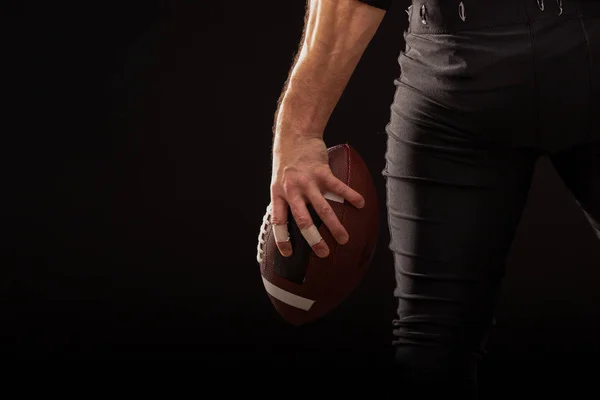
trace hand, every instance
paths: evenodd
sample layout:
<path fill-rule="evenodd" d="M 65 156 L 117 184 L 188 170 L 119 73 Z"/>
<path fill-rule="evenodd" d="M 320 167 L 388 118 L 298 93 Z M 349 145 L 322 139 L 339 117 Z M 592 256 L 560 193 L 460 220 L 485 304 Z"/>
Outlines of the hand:
<path fill-rule="evenodd" d="M 329 160 L 326 145 L 321 137 L 284 137 L 276 136 L 273 152 L 273 169 L 270 189 L 271 199 L 271 222 L 274 231 L 277 247 L 282 255 L 288 257 L 292 254 L 292 246 L 287 232 L 288 212 L 288 204 L 294 220 L 315 253 L 320 257 L 328 257 L 329 249 L 325 241 L 321 237 L 313 222 L 306 204 L 310 203 L 323 222 L 340 244 L 348 243 L 349 235 L 335 214 L 327 200 L 322 193 L 331 192 L 340 196 L 358 208 L 362 208 L 364 204 L 364 199 L 361 195 L 334 176 L 329 166 Z"/>

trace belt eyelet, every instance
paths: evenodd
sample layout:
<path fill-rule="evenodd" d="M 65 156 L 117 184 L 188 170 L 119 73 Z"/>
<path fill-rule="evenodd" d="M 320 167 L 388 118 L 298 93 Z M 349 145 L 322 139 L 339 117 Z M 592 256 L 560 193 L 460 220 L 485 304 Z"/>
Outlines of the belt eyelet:
<path fill-rule="evenodd" d="M 543 11 L 545 10 L 545 7 L 544 0 L 537 0 L 537 4 L 540 10 Z"/>
<path fill-rule="evenodd" d="M 462 21 L 465 22 L 466 20 L 465 6 L 463 2 L 461 1 L 459 4 L 459 16 Z"/>
<path fill-rule="evenodd" d="M 422 24 L 426 25 L 427 23 L 427 9 L 425 4 L 423 4 L 420 9 L 420 16 Z"/>

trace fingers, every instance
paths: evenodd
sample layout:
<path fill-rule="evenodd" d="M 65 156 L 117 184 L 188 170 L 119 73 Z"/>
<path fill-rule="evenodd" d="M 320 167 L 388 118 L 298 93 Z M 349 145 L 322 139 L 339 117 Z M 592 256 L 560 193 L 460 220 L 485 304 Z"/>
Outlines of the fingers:
<path fill-rule="evenodd" d="M 276 196 L 272 196 L 271 219 L 271 223 L 276 244 L 281 254 L 286 257 L 292 256 L 292 247 L 289 236 L 287 224 L 288 220 L 288 206 L 286 202 L 283 198 Z"/>
<path fill-rule="evenodd" d="M 272 198 L 271 223 L 276 244 L 281 254 L 286 257 L 292 256 L 293 251 L 288 232 L 288 204 L 295 222 L 300 230 L 304 238 L 318 256 L 323 258 L 329 255 L 330 250 L 314 223 L 307 207 L 307 202 L 311 204 L 316 212 L 339 244 L 346 244 L 349 239 L 348 233 L 335 214 L 328 201 L 318 187 L 323 186 L 328 191 L 346 200 L 358 209 L 364 207 L 365 198 L 333 175 L 329 169 L 325 169 L 315 176 L 319 182 L 303 179 L 289 180 L 283 189 L 283 194 L 272 189 Z"/>
<path fill-rule="evenodd" d="M 294 220 L 299 228 L 304 238 L 312 248 L 317 255 L 322 258 L 329 256 L 329 249 L 326 243 L 322 238 L 311 217 L 304 199 L 297 195 L 289 204 Z"/>
<path fill-rule="evenodd" d="M 334 176 L 329 170 L 325 170 L 320 176 L 321 183 L 329 190 L 345 199 L 353 205 L 358 208 L 363 208 L 365 201 L 362 195 L 347 185 L 342 181 Z"/>
<path fill-rule="evenodd" d="M 316 185 L 310 188 L 307 192 L 308 199 L 319 216 L 339 243 L 344 244 L 348 242 L 349 236 L 346 230 L 335 214 L 331 206 L 319 190 Z"/>

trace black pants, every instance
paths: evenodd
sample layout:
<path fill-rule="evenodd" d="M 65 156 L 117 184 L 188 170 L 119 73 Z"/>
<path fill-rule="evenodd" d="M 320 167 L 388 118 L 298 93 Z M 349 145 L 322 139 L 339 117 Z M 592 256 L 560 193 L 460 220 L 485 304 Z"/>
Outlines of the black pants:
<path fill-rule="evenodd" d="M 476 367 L 493 321 L 495 300 L 504 272 L 508 252 L 527 197 L 535 164 L 540 156 L 548 156 L 600 238 L 600 2 L 559 0 L 415 0 L 409 10 L 409 27 L 405 35 L 406 49 L 400 54 L 401 77 L 394 81 L 397 87 L 387 131 L 386 168 L 388 219 L 397 280 L 398 319 L 394 321 L 398 375 L 420 390 L 441 389 L 448 393 L 452 388 L 475 395 Z"/>

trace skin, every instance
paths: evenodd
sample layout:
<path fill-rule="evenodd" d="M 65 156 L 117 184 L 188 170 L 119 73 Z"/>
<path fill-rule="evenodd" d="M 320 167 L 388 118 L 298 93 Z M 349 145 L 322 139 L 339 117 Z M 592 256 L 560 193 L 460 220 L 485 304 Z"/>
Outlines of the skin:
<path fill-rule="evenodd" d="M 300 229 L 314 225 L 306 206 L 309 202 L 338 242 L 344 245 L 348 240 L 348 234 L 322 193 L 330 191 L 339 195 L 355 207 L 363 208 L 364 198 L 333 175 L 328 163 L 327 147 L 323 139 L 325 127 L 340 97 L 363 54 L 385 15 L 385 11 L 354 0 L 308 0 L 303 34 L 300 47 L 278 103 L 274 126 L 272 176 L 270 188 L 272 209 L 271 224 L 285 224 L 288 220 L 288 204 L 293 217 Z M 320 257 L 325 257 L 330 253 L 326 241 L 322 240 L 313 246 L 313 251 Z M 290 242 L 276 242 L 282 256 L 290 256 L 293 250 Z"/>

